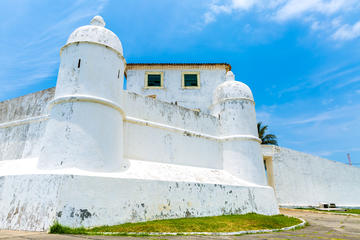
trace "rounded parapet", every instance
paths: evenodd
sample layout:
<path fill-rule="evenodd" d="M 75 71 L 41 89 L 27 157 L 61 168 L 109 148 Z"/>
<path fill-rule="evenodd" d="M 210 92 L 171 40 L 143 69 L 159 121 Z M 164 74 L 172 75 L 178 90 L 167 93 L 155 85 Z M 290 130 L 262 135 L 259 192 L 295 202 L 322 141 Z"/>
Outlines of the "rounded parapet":
<path fill-rule="evenodd" d="M 265 173 L 263 163 L 260 145 L 261 141 L 258 137 L 256 122 L 256 116 L 253 95 L 249 87 L 245 84 L 235 80 L 235 76 L 230 70 L 226 75 L 226 81 L 219 85 L 216 89 L 213 96 L 213 103 L 211 107 L 212 114 L 218 118 L 219 124 L 219 131 L 220 138 L 227 138 L 222 143 L 222 149 L 223 169 L 226 171 L 239 178 L 258 185 L 266 185 Z"/>
<path fill-rule="evenodd" d="M 229 100 L 234 100 L 238 99 L 243 100 L 248 100 L 254 102 L 253 95 L 249 87 L 245 84 L 241 82 L 237 81 L 235 81 L 235 77 L 233 73 L 230 70 L 226 75 L 226 81 L 220 84 L 216 89 L 213 96 L 213 104 L 215 104 L 223 102 Z"/>
<path fill-rule="evenodd" d="M 101 16 L 96 16 L 91 21 L 91 25 L 84 26 L 77 29 L 71 34 L 66 44 L 61 50 L 59 72 L 54 99 L 49 104 L 50 119 L 47 124 L 44 139 L 39 158 L 38 167 L 46 169 L 76 168 L 91 171 L 101 171 L 105 172 L 120 171 L 125 164 L 123 146 L 124 129 L 123 122 L 125 115 L 122 109 L 123 76 L 126 63 L 124 59 L 122 46 L 118 37 L 112 32 L 104 27 L 105 23 Z"/>
<path fill-rule="evenodd" d="M 67 41 L 66 45 L 79 42 L 91 42 L 107 46 L 115 50 L 121 55 L 123 55 L 123 50 L 121 42 L 117 36 L 117 35 L 105 27 L 105 22 L 101 16 L 96 16 L 91 20 L 90 25 L 83 26 L 78 28 L 72 32 Z"/>

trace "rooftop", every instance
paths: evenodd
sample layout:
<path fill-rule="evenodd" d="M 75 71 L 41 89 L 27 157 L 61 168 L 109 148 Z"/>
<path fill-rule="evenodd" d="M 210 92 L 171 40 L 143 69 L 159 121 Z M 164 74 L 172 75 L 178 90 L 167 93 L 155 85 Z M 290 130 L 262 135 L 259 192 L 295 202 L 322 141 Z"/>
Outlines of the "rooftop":
<path fill-rule="evenodd" d="M 230 71 L 231 69 L 231 65 L 227 63 L 128 63 L 126 68 L 126 72 L 127 70 L 154 69 L 190 69 L 188 68 L 195 69 L 225 69 L 226 71 Z"/>

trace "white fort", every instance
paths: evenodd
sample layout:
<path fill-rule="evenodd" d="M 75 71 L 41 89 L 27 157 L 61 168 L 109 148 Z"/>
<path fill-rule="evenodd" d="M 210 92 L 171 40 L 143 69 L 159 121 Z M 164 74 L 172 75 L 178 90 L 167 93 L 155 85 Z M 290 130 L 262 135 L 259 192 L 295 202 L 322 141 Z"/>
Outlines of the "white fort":
<path fill-rule="evenodd" d="M 360 184 L 360 169 L 291 150 L 272 146 L 262 147 L 256 128 L 255 104 L 251 90 L 246 84 L 236 81 L 229 64 L 127 64 L 123 54 L 122 44 L 116 35 L 105 27 L 105 21 L 99 16 L 95 16 L 89 25 L 75 29 L 60 52 L 61 59 L 56 87 L 0 103 L 0 229 L 47 230 L 56 221 L 70 227 L 108 225 L 157 219 L 228 214 L 242 214 L 250 212 L 271 215 L 279 213 L 278 204 L 286 206 L 305 206 L 327 201 L 335 202 L 344 206 L 360 206 L 360 189 L 354 189 L 349 180 Z M 331 180 L 329 176 L 336 171 L 339 177 Z M 126 78 L 126 86 L 124 91 L 124 74 Z M 264 160 L 268 168 L 265 173 Z"/>

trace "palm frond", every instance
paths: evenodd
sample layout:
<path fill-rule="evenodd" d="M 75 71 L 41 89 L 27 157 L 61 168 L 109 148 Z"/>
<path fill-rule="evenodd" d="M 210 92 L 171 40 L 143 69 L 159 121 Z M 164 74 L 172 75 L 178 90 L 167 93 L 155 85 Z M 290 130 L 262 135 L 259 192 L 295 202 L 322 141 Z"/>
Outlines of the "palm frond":
<path fill-rule="evenodd" d="M 262 141 L 262 144 L 267 145 L 276 145 L 277 146 L 278 145 L 277 140 L 273 139 L 269 140 L 265 140 L 263 143 Z"/>
<path fill-rule="evenodd" d="M 267 125 L 262 125 L 262 122 L 258 122 L 257 125 L 258 133 L 260 140 L 261 138 L 262 144 L 269 145 L 278 145 L 277 138 L 274 134 L 266 134 L 268 127 Z"/>
<path fill-rule="evenodd" d="M 263 138 L 266 131 L 268 127 L 267 125 L 262 126 L 262 122 L 259 122 L 257 125 L 259 137 L 260 139 Z"/>

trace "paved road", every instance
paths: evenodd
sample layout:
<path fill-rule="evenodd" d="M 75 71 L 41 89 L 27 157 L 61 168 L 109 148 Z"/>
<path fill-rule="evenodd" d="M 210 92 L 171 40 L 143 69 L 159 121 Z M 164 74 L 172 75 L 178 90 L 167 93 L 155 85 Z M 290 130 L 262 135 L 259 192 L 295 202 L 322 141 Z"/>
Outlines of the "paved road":
<path fill-rule="evenodd" d="M 285 214 L 303 218 L 309 222 L 310 226 L 304 228 L 299 230 L 265 234 L 260 234 L 237 236 L 230 236 L 226 237 L 220 236 L 172 236 L 150 237 L 128 237 L 82 236 L 78 235 L 74 236 L 64 235 L 55 235 L 43 233 L 33 232 L 7 231 L 0 231 L 0 240 L 10 239 L 15 240 L 78 240 L 84 239 L 99 240 L 103 239 L 106 240 L 163 240 L 197 240 L 214 239 L 218 240 L 223 239 L 270 239 L 277 240 L 294 239 L 298 240 L 303 239 L 325 239 L 332 240 L 355 239 L 360 240 L 360 216 L 355 216 L 339 215 L 299 210 L 286 210 L 284 209 L 280 211 Z"/>

